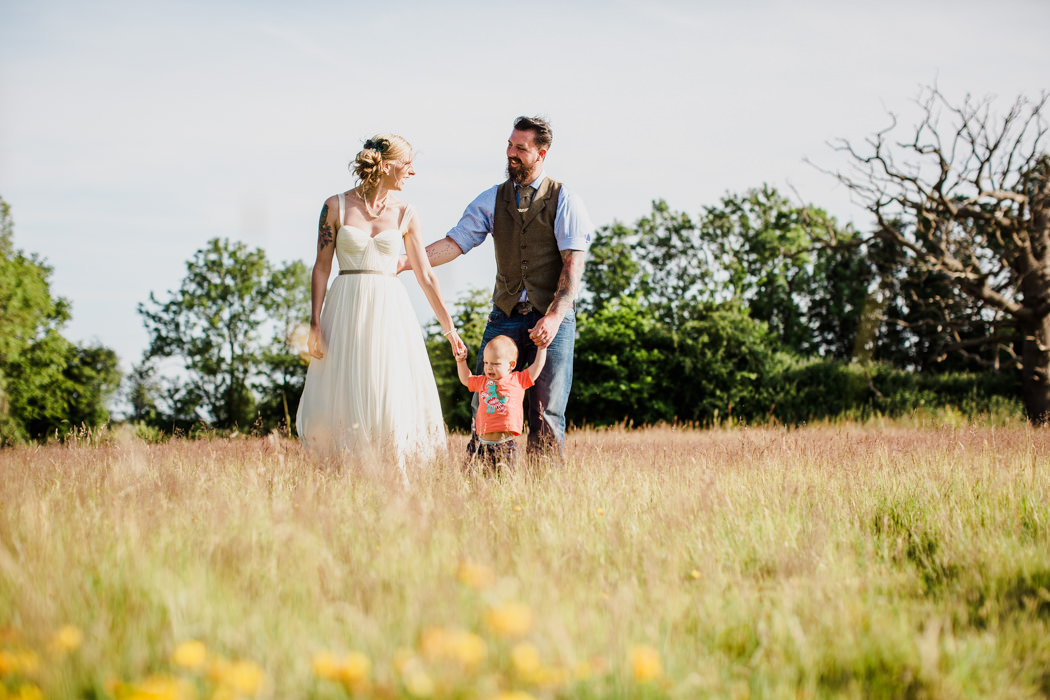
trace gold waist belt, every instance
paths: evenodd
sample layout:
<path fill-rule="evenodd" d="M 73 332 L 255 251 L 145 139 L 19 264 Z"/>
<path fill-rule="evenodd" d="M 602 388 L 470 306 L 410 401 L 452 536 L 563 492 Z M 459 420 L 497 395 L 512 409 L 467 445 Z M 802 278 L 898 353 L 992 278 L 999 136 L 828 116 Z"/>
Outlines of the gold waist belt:
<path fill-rule="evenodd" d="M 346 269 L 338 271 L 340 275 L 370 274 L 388 276 L 394 276 L 394 274 L 376 270 L 354 269 Z"/>

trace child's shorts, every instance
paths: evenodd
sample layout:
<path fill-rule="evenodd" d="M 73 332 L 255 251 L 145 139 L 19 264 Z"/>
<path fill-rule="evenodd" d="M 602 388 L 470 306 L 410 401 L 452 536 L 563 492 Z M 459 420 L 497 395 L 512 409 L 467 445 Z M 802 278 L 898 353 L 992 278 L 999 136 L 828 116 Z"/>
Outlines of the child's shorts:
<path fill-rule="evenodd" d="M 472 457 L 480 462 L 484 468 L 491 469 L 497 473 L 514 469 L 518 460 L 517 438 L 509 437 L 497 442 L 489 442 L 477 437 L 475 441 L 476 445 Z"/>

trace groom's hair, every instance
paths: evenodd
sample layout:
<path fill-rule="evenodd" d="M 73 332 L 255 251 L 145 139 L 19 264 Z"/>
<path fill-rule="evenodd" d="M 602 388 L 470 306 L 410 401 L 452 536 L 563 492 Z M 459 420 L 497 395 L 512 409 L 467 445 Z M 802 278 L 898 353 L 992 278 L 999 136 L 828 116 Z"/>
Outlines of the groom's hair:
<path fill-rule="evenodd" d="M 545 119 L 541 117 L 531 117 L 521 116 L 516 119 L 513 129 L 521 131 L 532 131 L 534 134 L 534 140 L 537 147 L 546 150 L 551 146 L 553 139 L 553 134 L 549 122 Z"/>

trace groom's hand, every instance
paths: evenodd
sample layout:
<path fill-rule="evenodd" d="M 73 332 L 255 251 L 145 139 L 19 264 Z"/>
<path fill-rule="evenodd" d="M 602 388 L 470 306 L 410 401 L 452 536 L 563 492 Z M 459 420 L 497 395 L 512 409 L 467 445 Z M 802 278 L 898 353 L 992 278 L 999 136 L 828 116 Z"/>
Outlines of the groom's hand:
<path fill-rule="evenodd" d="M 559 330 L 562 319 L 555 314 L 549 313 L 542 317 L 533 328 L 529 330 L 529 337 L 538 348 L 547 348 L 553 341 Z"/>

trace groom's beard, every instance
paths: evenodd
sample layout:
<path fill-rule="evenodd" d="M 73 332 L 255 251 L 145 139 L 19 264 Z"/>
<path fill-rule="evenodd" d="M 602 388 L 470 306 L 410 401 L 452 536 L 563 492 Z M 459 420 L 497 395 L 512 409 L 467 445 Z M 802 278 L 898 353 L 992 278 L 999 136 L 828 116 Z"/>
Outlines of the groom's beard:
<path fill-rule="evenodd" d="M 524 165 L 518 159 L 508 158 L 507 167 L 507 176 L 514 184 L 519 186 L 527 184 L 531 182 L 533 178 L 533 174 L 525 169 Z"/>

